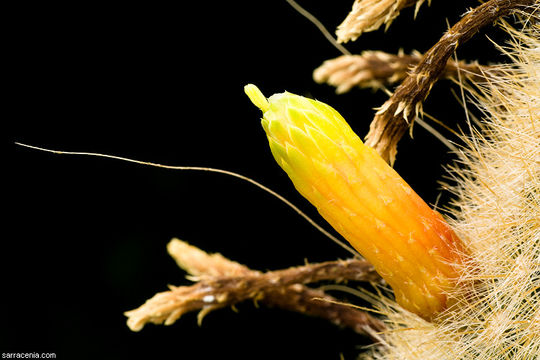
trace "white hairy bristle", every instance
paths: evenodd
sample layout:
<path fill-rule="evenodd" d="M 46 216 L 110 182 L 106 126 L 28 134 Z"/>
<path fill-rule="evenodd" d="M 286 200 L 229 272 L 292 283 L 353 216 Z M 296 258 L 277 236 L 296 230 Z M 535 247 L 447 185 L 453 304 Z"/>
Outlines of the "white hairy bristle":
<path fill-rule="evenodd" d="M 537 359 L 540 355 L 540 28 L 532 22 L 519 31 L 505 26 L 512 40 L 510 46 L 500 48 L 513 61 L 500 69 L 508 71 L 489 76 L 487 82 L 468 90 L 483 114 L 482 119 L 470 124 L 470 133 L 462 138 L 466 145 L 459 151 L 459 159 L 449 170 L 456 185 L 450 187 L 455 196 L 451 209 L 452 215 L 451 225 L 470 249 L 470 261 L 462 268 L 461 293 L 450 294 L 456 302 L 436 322 L 429 323 L 389 303 L 381 306 L 388 315 L 389 332 L 384 335 L 384 344 L 364 356 L 371 359 L 473 359 L 477 360 L 518 359 Z"/>

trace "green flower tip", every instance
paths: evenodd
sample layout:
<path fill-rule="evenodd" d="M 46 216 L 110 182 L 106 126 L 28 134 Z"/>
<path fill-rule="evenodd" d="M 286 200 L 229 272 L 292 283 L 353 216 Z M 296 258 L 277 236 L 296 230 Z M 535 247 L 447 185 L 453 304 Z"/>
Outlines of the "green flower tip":
<path fill-rule="evenodd" d="M 244 87 L 244 90 L 246 94 L 255 106 L 257 106 L 261 111 L 265 112 L 269 109 L 270 105 L 267 99 L 259 89 L 258 87 L 252 84 L 249 84 Z"/>

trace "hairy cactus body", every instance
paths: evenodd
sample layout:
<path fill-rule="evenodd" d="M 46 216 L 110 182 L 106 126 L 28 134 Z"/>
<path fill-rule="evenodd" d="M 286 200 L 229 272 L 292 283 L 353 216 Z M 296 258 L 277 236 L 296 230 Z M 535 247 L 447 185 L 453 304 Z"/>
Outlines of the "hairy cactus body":
<path fill-rule="evenodd" d="M 477 84 L 477 89 L 470 89 L 484 115 L 484 120 L 475 124 L 471 135 L 463 137 L 465 145 L 459 155 L 459 160 L 450 169 L 457 185 L 449 188 L 455 195 L 452 211 L 455 219 L 451 224 L 470 251 L 470 257 L 478 266 L 466 265 L 461 272 L 461 281 L 470 288 L 465 292 L 459 289 L 451 295 L 457 300 L 438 322 L 429 323 L 391 306 L 386 308 L 390 330 L 385 335 L 385 345 L 369 355 L 370 359 L 442 359 L 499 360 L 506 359 L 531 360 L 540 358 L 540 238 L 540 38 L 539 27 L 532 22 L 523 31 L 505 27 L 512 37 L 512 46 L 505 50 L 514 62 L 506 66 L 501 66 L 497 75 L 484 84 Z"/>

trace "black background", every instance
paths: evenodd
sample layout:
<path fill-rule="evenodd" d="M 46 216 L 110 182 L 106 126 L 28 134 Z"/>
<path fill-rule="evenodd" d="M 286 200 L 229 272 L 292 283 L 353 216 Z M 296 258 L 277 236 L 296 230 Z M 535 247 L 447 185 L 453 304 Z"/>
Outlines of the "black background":
<path fill-rule="evenodd" d="M 240 304 L 238 314 L 227 308 L 210 314 L 198 328 L 195 314 L 188 314 L 171 327 L 148 325 L 139 334 L 128 330 L 123 312 L 137 307 L 168 284 L 189 284 L 164 248 L 171 237 L 179 237 L 207 251 L 217 252 L 260 271 L 347 257 L 347 253 L 317 232 L 285 205 L 253 186 L 236 179 L 217 174 L 172 171 L 99 158 L 55 155 L 17 147 L 15 141 L 60 150 L 98 152 L 166 164 L 216 167 L 241 173 L 261 182 L 291 200 L 321 224 L 327 225 L 296 191 L 271 157 L 259 120 L 260 114 L 243 93 L 243 85 L 255 82 L 267 96 L 284 90 L 316 98 L 337 108 L 361 137 L 365 135 L 374 110 L 386 100 L 385 93 L 356 89 L 344 95 L 336 95 L 333 88 L 312 82 L 312 71 L 325 60 L 340 55 L 321 33 L 284 1 L 224 1 L 170 4 L 122 2 L 28 3 L 8 14 L 13 20 L 7 32 L 9 49 L 4 55 L 9 59 L 5 121 L 9 140 L 4 144 L 8 159 L 4 222 L 7 234 L 2 241 L 2 324 L 0 330 L 0 351 L 56 352 L 59 359 L 202 359 L 221 358 L 338 359 L 341 354 L 352 360 L 366 340 L 349 330 L 340 329 L 324 321 L 272 309 L 257 309 L 250 303 Z M 426 51 L 443 34 L 448 22 L 453 24 L 473 1 L 435 1 L 431 7 L 424 6 L 413 22 L 413 9 L 406 9 L 388 30 L 365 34 L 357 42 L 345 45 L 354 53 L 369 49 L 395 52 Z M 396 169 L 427 202 L 433 203 L 439 193 L 444 164 L 451 160 L 444 147 L 417 125 L 413 138 L 401 141 Z M 458 87 L 442 81 L 434 88 L 424 110 L 453 127 L 464 126 L 464 112 L 449 90 Z M 352 0 L 300 2 L 333 32 L 351 8 Z M 499 59 L 485 34 L 496 40 L 502 35 L 490 28 L 460 49 L 459 58 L 486 62 Z"/>

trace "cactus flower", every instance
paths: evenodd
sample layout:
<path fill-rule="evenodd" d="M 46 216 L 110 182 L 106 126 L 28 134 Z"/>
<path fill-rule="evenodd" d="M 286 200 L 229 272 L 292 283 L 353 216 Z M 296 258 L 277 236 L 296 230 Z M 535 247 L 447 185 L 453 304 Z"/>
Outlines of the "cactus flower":
<path fill-rule="evenodd" d="M 254 104 L 263 111 L 262 125 L 267 135 L 271 151 L 276 161 L 289 176 L 297 190 L 316 207 L 320 214 L 363 256 L 372 263 L 377 271 L 393 289 L 397 301 L 402 307 L 423 317 L 429 319 L 448 306 L 446 292 L 454 286 L 458 275 L 455 264 L 460 263 L 463 247 L 460 240 L 438 212 L 432 210 L 390 166 L 372 148 L 365 145 L 336 110 L 323 103 L 286 92 L 266 99 L 257 87 L 250 84 L 245 87 L 245 91 Z"/>

